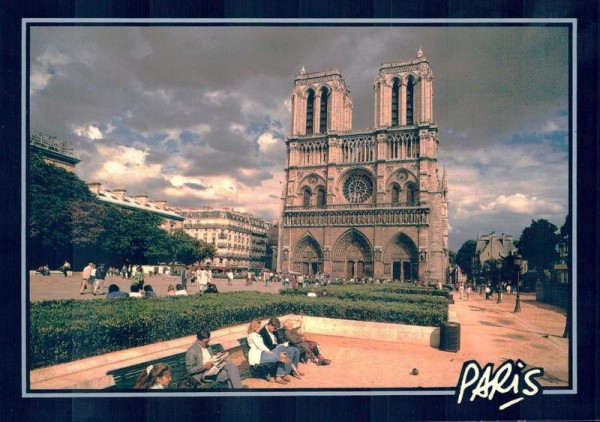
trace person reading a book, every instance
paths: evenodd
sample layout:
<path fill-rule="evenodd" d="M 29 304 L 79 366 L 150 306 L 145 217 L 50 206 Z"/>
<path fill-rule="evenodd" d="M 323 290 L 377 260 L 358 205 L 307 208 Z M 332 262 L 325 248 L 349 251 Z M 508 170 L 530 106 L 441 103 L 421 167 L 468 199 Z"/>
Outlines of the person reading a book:
<path fill-rule="evenodd" d="M 237 366 L 228 360 L 228 353 L 224 352 L 214 355 L 207 346 L 210 341 L 210 331 L 203 328 L 198 331 L 196 340 L 190 347 L 186 353 L 185 361 L 188 374 L 192 376 L 197 382 L 211 382 L 216 381 L 223 382 L 227 382 L 228 388 L 233 389 L 237 389 L 248 388 L 242 384 Z"/>
<path fill-rule="evenodd" d="M 273 350 L 277 345 L 283 345 L 287 348 L 285 351 L 292 361 L 292 375 L 299 379 L 304 374 L 298 370 L 298 368 L 300 353 L 299 349 L 293 346 L 290 346 L 288 341 L 284 338 L 282 330 L 278 330 L 282 327 L 280 321 L 277 317 L 271 317 L 259 332 L 265 344 L 269 350 Z"/>

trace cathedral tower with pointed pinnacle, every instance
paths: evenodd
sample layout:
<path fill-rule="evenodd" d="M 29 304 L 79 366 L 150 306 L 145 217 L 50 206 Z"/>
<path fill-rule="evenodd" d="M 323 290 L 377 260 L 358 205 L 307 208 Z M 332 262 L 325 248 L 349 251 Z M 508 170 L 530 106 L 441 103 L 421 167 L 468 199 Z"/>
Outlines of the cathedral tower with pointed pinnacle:
<path fill-rule="evenodd" d="M 295 78 L 291 101 L 291 130 L 287 140 L 286 177 L 282 200 L 283 204 L 278 259 L 278 271 L 311 274 L 322 272 L 341 278 L 377 278 L 430 283 L 445 282 L 448 263 L 448 180 L 445 168 L 442 175 L 438 174 L 438 130 L 433 118 L 433 73 L 423 51 L 420 47 L 415 58 L 408 60 L 382 63 L 374 83 L 374 129 L 354 131 L 352 127 L 352 102 L 349 89 L 339 70 L 309 73 L 303 67 Z"/>

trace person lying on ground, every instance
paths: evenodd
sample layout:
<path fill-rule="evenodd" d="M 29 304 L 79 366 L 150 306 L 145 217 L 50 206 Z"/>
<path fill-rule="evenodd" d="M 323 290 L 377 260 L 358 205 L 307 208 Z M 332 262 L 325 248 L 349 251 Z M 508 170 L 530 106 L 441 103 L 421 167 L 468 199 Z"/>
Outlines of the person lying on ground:
<path fill-rule="evenodd" d="M 145 285 L 143 289 L 144 291 L 144 297 L 149 298 L 157 298 L 157 296 L 153 289 L 151 285 Z"/>
<path fill-rule="evenodd" d="M 115 284 L 111 284 L 108 289 L 108 293 L 106 296 L 107 299 L 113 299 L 124 298 L 129 297 L 128 293 L 120 291 L 119 286 Z"/>

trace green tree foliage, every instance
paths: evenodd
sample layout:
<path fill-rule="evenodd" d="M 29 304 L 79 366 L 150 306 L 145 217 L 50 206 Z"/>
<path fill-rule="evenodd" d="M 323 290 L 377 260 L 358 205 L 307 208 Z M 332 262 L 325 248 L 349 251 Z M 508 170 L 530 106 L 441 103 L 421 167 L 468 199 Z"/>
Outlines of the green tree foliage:
<path fill-rule="evenodd" d="M 215 255 L 215 249 L 214 245 L 194 238 L 189 235 L 182 230 L 176 230 L 172 233 L 173 249 L 174 254 L 173 257 L 174 261 L 186 264 L 189 264 L 206 259 L 213 259 Z"/>
<path fill-rule="evenodd" d="M 473 279 L 474 272 L 473 270 L 475 253 L 476 249 L 476 240 L 467 240 L 461 247 L 456 255 L 455 259 L 456 263 L 469 280 Z"/>
<path fill-rule="evenodd" d="M 483 264 L 481 269 L 482 275 L 493 285 L 497 285 L 501 276 L 501 261 L 494 259 L 487 259 Z"/>
<path fill-rule="evenodd" d="M 451 250 L 449 250 L 449 261 L 450 265 L 454 266 L 457 264 L 456 261 L 456 257 L 457 253 L 455 251 Z"/>
<path fill-rule="evenodd" d="M 515 286 L 518 279 L 518 274 L 521 270 L 521 266 L 518 262 L 518 257 L 515 255 L 509 255 L 502 258 L 501 263 L 502 263 L 501 274 L 502 281 L 510 282 Z"/>
<path fill-rule="evenodd" d="M 74 174 L 56 166 L 46 164 L 40 154 L 32 150 L 28 178 L 28 200 L 27 204 L 29 228 L 28 233 L 28 251 L 29 265 L 33 267 L 45 264 L 55 267 L 71 256 L 72 232 L 73 223 L 72 218 L 72 209 L 78 209 L 80 203 L 89 203 L 95 201 L 86 184 Z M 81 233 L 77 233 L 78 240 Z"/>
<path fill-rule="evenodd" d="M 543 270 L 552 268 L 553 264 L 558 261 L 557 245 L 560 240 L 560 235 L 557 233 L 558 229 L 555 225 L 544 219 L 532 220 L 532 224 L 524 229 L 518 242 L 518 246 L 520 253 L 524 259 L 528 260 L 528 264 L 530 269 L 543 273 Z"/>
<path fill-rule="evenodd" d="M 571 236 L 572 227 L 571 216 L 572 215 L 568 214 L 565 219 L 565 223 L 561 226 L 560 230 L 560 234 L 563 239 L 566 238 L 570 238 Z"/>

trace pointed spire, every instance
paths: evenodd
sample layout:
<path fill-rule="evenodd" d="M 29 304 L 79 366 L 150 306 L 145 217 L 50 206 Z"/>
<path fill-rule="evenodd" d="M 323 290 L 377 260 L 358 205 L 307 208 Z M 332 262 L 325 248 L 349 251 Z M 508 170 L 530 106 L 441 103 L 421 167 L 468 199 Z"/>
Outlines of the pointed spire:
<path fill-rule="evenodd" d="M 442 177 L 442 192 L 447 192 L 448 190 L 448 181 L 446 168 L 444 166 Z"/>
<path fill-rule="evenodd" d="M 302 68 L 300 70 L 300 75 L 305 75 L 306 73 L 305 67 L 303 65 Z"/>
<path fill-rule="evenodd" d="M 423 51 L 420 45 L 418 52 L 417 53 L 417 58 L 419 59 L 423 57 L 424 55 Z"/>

